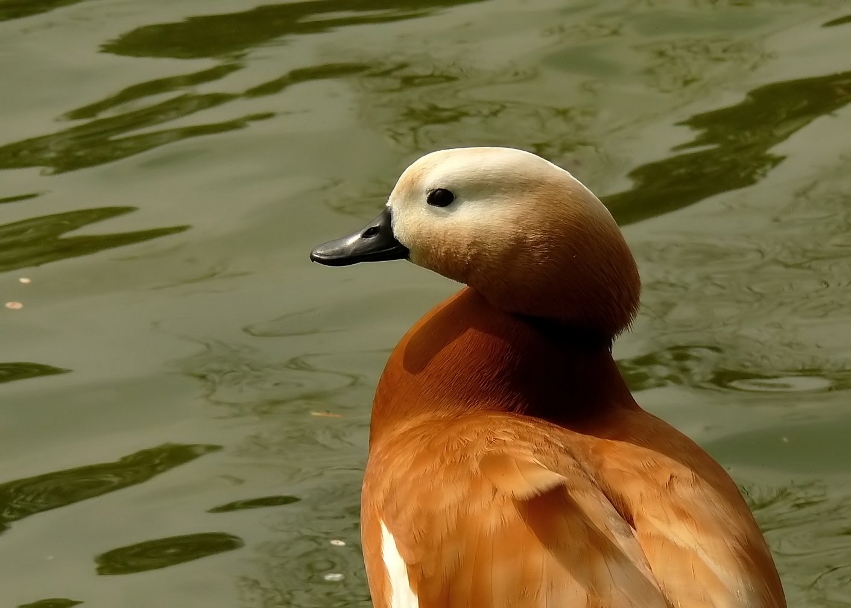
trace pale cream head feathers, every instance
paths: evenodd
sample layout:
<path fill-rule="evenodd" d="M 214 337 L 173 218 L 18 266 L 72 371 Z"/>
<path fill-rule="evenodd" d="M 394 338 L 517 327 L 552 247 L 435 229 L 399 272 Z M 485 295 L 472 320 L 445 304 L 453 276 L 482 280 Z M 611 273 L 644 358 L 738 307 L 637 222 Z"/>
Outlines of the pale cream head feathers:
<path fill-rule="evenodd" d="M 494 307 L 510 312 L 548 318 L 610 337 L 619 333 L 630 323 L 638 307 L 640 283 L 635 262 L 612 216 L 601 202 L 570 173 L 533 154 L 510 148 L 463 148 L 437 151 L 420 158 L 404 171 L 388 199 L 393 231 L 397 240 L 410 250 L 410 259 L 414 263 L 476 288 Z M 446 206 L 429 205 L 429 193 L 442 188 L 453 194 Z"/>

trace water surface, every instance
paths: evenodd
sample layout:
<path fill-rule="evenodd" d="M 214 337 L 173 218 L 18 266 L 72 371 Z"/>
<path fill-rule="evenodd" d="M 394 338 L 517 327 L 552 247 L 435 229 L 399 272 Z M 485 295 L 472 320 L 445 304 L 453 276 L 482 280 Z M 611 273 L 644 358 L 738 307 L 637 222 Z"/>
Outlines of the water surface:
<path fill-rule="evenodd" d="M 312 245 L 350 230 L 376 213 L 403 167 L 425 151 L 458 145 L 507 145 L 537 152 L 572 171 L 608 203 L 637 255 L 645 287 L 640 318 L 614 351 L 641 404 L 689 433 L 725 465 L 746 493 L 775 553 L 791 606 L 851 607 L 851 172 L 851 14 L 840 0 L 521 2 L 514 0 L 315 0 L 258 5 L 240 0 L 131 2 L 127 0 L 0 0 L 0 258 L 4 352 L 0 360 L 0 564 L 3 606 L 151 607 L 369 606 L 358 538 L 358 504 L 372 391 L 389 351 L 407 326 L 458 286 L 403 262 L 335 270 L 311 266 L 306 256 Z"/>

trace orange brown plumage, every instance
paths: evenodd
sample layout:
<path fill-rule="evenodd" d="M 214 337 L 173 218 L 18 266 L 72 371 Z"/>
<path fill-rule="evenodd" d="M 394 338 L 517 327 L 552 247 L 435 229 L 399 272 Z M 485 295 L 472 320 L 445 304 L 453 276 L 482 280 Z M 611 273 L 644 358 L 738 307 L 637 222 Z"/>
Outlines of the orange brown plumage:
<path fill-rule="evenodd" d="M 444 151 L 423 157 L 403 174 L 388 204 L 395 244 L 384 239 L 379 259 L 407 256 L 416 263 L 469 285 L 425 316 L 401 340 L 389 358 L 376 393 L 362 499 L 363 550 L 374 605 L 379 608 L 512 607 L 689 607 L 784 608 L 783 590 L 766 542 L 737 488 L 725 471 L 695 443 L 636 404 L 611 355 L 610 341 L 628 325 L 637 308 L 640 285 L 635 263 L 615 223 L 595 197 L 569 174 L 526 152 L 490 148 Z M 434 186 L 452 190 L 457 208 L 429 209 L 423 201 Z M 366 232 L 345 241 L 345 256 L 372 246 Z M 334 248 L 325 248 L 317 262 L 336 255 Z"/>

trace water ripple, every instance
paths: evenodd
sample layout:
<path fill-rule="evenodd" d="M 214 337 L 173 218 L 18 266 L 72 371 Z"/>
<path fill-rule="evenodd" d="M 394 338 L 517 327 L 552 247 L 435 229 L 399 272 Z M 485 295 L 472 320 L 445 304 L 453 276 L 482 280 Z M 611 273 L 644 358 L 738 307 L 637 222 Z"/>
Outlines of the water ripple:
<path fill-rule="evenodd" d="M 39 377 L 62 374 L 71 372 L 73 370 L 60 368 L 43 364 L 27 362 L 4 362 L 0 364 L 0 384 L 20 380 Z"/>
<path fill-rule="evenodd" d="M 746 369 L 738 356 L 726 356 L 721 347 L 708 345 L 676 345 L 641 356 L 619 360 L 618 364 L 632 389 L 638 391 L 672 385 L 690 386 L 712 389 L 723 389 L 752 392 L 821 392 L 851 389 L 851 371 L 829 360 L 822 361 L 810 368 L 792 369 Z"/>
<path fill-rule="evenodd" d="M 366 67 L 359 64 L 338 64 L 320 65 L 292 70 L 277 78 L 251 87 L 241 93 L 191 93 L 194 85 L 221 79 L 242 66 L 235 63 L 228 63 L 211 69 L 148 81 L 124 89 L 106 98 L 68 112 L 62 117 L 67 120 L 91 119 L 57 132 L 0 146 L 0 169 L 16 169 L 30 167 L 45 167 L 53 173 L 62 173 L 112 162 L 185 139 L 242 129 L 252 122 L 271 119 L 276 113 L 268 112 L 243 115 L 227 120 L 132 134 L 136 130 L 150 128 L 216 108 L 235 100 L 276 94 L 288 87 L 305 82 L 342 77 L 362 71 Z M 159 100 L 143 107 L 135 107 L 132 102 L 151 97 Z M 128 103 L 131 107 L 124 111 L 102 116 L 105 111 L 119 109 Z M 158 97 L 170 93 L 175 95 L 164 101 Z"/>
<path fill-rule="evenodd" d="M 628 174 L 635 184 L 630 190 L 603 197 L 603 201 L 621 225 L 630 224 L 686 207 L 716 194 L 753 185 L 762 179 L 786 157 L 769 151 L 817 118 L 831 113 L 851 102 L 851 71 L 821 76 L 774 83 L 751 90 L 743 101 L 735 105 L 699 114 L 679 123 L 700 132 L 693 140 L 674 149 L 686 151 L 663 160 L 642 165 Z"/>
<path fill-rule="evenodd" d="M 218 450 L 221 446 L 200 444 L 165 444 L 161 446 L 140 451 L 113 462 L 84 466 L 6 482 L 0 485 L 0 532 L 8 529 L 9 524 L 33 515 L 72 504 L 145 482 L 164 472 L 192 461 L 205 454 Z"/>
<path fill-rule="evenodd" d="M 185 88 L 195 86 L 220 79 L 242 68 L 240 63 L 225 63 L 214 67 L 196 72 L 147 81 L 123 89 L 117 93 L 106 98 L 68 112 L 61 118 L 65 120 L 76 120 L 91 119 L 110 109 L 147 97 L 175 92 Z"/>
<path fill-rule="evenodd" d="M 123 575 L 165 568 L 244 547 L 242 539 L 232 535 L 220 532 L 208 532 L 163 538 L 142 542 L 132 545 L 111 550 L 96 557 L 98 575 Z"/>
<path fill-rule="evenodd" d="M 774 486 L 745 484 L 743 491 L 768 540 L 784 580 L 790 606 L 816 605 L 834 608 L 851 606 L 851 500 L 851 495 L 843 495 L 822 482 L 812 482 Z"/>
<path fill-rule="evenodd" d="M 712 73 L 724 68 L 728 79 L 734 75 L 729 72 L 731 64 L 742 75 L 751 73 L 774 56 L 761 48 L 759 41 L 729 36 L 713 36 L 649 43 L 638 48 L 651 57 L 648 67 L 644 69 L 653 87 L 666 93 L 680 95 L 692 93 L 691 88 L 704 83 L 711 78 Z"/>
<path fill-rule="evenodd" d="M 27 194 L 15 195 L 0 198 L 0 204 L 9 203 L 20 202 L 25 200 L 29 200 L 41 196 L 41 193 L 25 193 Z"/>
<path fill-rule="evenodd" d="M 288 511 L 287 516 L 271 523 L 272 540 L 259 547 L 258 564 L 264 572 L 263 581 L 255 577 L 240 577 L 237 581 L 243 606 L 264 607 L 280 606 L 329 607 L 371 607 L 364 573 L 358 526 L 360 473 L 336 478 L 336 483 L 324 486 L 309 499 L 310 510 L 299 513 Z M 335 540 L 344 540 L 343 544 L 329 542 Z"/>
<path fill-rule="evenodd" d="M 210 342 L 205 344 L 204 351 L 180 363 L 181 372 L 202 381 L 205 387 L 204 397 L 214 404 L 229 406 L 229 415 L 259 415 L 272 411 L 284 404 L 320 402 L 339 391 L 364 384 L 364 380 L 360 375 L 323 369 L 311 361 L 315 355 L 300 355 L 291 357 L 282 362 L 265 360 L 261 352 L 249 347 L 228 345 L 221 342 Z"/>
<path fill-rule="evenodd" d="M 847 24 L 851 23 L 851 15 L 845 15 L 847 16 L 840 17 L 829 21 L 822 24 L 822 27 L 833 27 Z"/>
<path fill-rule="evenodd" d="M 0 226 L 0 273 L 24 267 L 36 266 L 56 261 L 90 254 L 107 249 L 133 244 L 186 231 L 190 226 L 174 226 L 122 233 L 63 237 L 66 233 L 88 225 L 135 211 L 136 207 L 105 207 L 87 209 L 36 217 Z"/>
<path fill-rule="evenodd" d="M 73 5 L 85 1 L 83 0 L 0 0 L 0 22 L 8 20 L 18 19 L 33 16 L 67 6 Z"/>
<path fill-rule="evenodd" d="M 245 499 L 228 503 L 214 508 L 208 509 L 207 513 L 220 513 L 251 509 L 279 506 L 290 504 L 301 501 L 299 497 L 284 495 L 277 495 L 251 499 Z"/>
<path fill-rule="evenodd" d="M 478 2 L 482 0 L 361 0 L 355 4 L 346 0 L 310 0 L 299 2 L 263 6 L 240 12 L 189 17 L 185 21 L 144 26 L 133 30 L 102 46 L 103 52 L 136 57 L 166 57 L 184 59 L 238 55 L 253 47 L 288 36 L 320 33 L 347 26 L 381 23 L 419 17 L 440 8 Z"/>
<path fill-rule="evenodd" d="M 73 600 L 66 598 L 49 598 L 18 606 L 18 608 L 69 608 L 84 603 L 83 601 Z"/>
<path fill-rule="evenodd" d="M 653 346 L 649 353 L 620 362 L 635 389 L 652 388 L 671 384 L 769 394 L 775 398 L 784 393 L 825 393 L 851 390 L 851 368 L 844 331 L 851 319 L 851 177 L 841 163 L 824 169 L 793 189 L 786 189 L 782 198 L 763 197 L 759 202 L 737 197 L 730 205 L 708 213 L 703 217 L 729 225 L 741 223 L 747 231 L 719 236 L 712 231 L 683 228 L 677 235 L 654 235 L 653 239 L 634 244 L 640 260 L 645 287 L 640 318 L 649 325 L 644 333 L 652 338 Z"/>

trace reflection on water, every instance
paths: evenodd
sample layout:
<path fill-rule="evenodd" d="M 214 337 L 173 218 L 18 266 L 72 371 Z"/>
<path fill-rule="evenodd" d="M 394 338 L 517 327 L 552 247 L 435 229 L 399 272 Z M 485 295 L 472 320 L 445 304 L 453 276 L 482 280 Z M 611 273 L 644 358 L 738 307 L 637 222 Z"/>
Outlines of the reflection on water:
<path fill-rule="evenodd" d="M 76 4 L 85 0 L 0 0 L 0 21 L 16 19 L 32 16 L 66 6 Z"/>
<path fill-rule="evenodd" d="M 242 606 L 353 606 L 370 607 L 359 544 L 358 513 L 368 415 L 362 404 L 369 402 L 374 387 L 358 374 L 339 370 L 357 370 L 367 359 L 370 368 L 380 364 L 387 353 L 354 353 L 348 356 L 308 354 L 283 360 L 262 350 L 214 343 L 181 364 L 181 371 L 202 382 L 204 399 L 216 410 L 243 422 L 259 419 L 263 423 L 229 450 L 239 460 L 274 470 L 277 484 L 293 494 L 232 502 L 217 508 L 213 512 L 276 504 L 288 505 L 265 513 L 265 542 L 255 547 L 257 574 L 236 577 Z M 312 412 L 332 408 L 337 417 L 315 417 Z"/>
<path fill-rule="evenodd" d="M 72 370 L 70 370 L 43 364 L 27 362 L 5 362 L 0 364 L 0 384 L 25 379 L 68 373 Z"/>
<path fill-rule="evenodd" d="M 64 259 L 95 253 L 106 249 L 123 246 L 185 231 L 190 226 L 175 226 L 123 233 L 62 237 L 66 233 L 88 225 L 135 211 L 136 207 L 105 207 L 80 210 L 32 218 L 0 226 L 0 273 L 20 268 L 39 265 Z"/>
<path fill-rule="evenodd" d="M 147 82 L 127 88 L 107 98 L 68 112 L 64 118 L 71 119 L 93 118 L 90 122 L 55 133 L 0 146 L 0 169 L 46 166 L 56 173 L 81 169 L 119 160 L 165 145 L 191 138 L 242 129 L 252 122 L 272 118 L 275 113 L 250 114 L 228 120 L 129 135 L 131 131 L 159 125 L 214 108 L 237 99 L 276 94 L 290 86 L 311 81 L 337 78 L 363 71 L 364 66 L 357 64 L 331 64 L 293 70 L 274 80 L 251 87 L 241 94 L 229 93 L 186 93 L 148 106 L 101 118 L 94 118 L 102 112 L 143 98 L 182 90 L 196 84 L 219 79 L 240 68 L 235 64 L 225 64 L 216 68 Z"/>
<path fill-rule="evenodd" d="M 97 571 L 99 575 L 123 575 L 164 568 L 196 560 L 205 557 L 234 550 L 245 546 L 239 537 L 220 532 L 210 532 L 156 539 L 108 551 L 96 557 Z"/>
<path fill-rule="evenodd" d="M 79 467 L 6 482 L 0 485 L 0 532 L 9 528 L 9 524 L 33 515 L 72 504 L 142 483 L 169 470 L 192 461 L 205 454 L 218 450 L 221 446 L 196 444 L 166 444 L 158 447 L 140 451 L 113 462 Z"/>
<path fill-rule="evenodd" d="M 174 394 L 180 408 L 151 408 L 150 446 L 187 431 L 186 445 L 165 445 L 105 463 L 0 484 L 0 532 L 22 518 L 137 484 L 215 449 L 204 440 L 229 446 L 225 457 L 200 462 L 202 475 L 163 489 L 158 483 L 136 488 L 150 506 L 209 490 L 186 516 L 168 508 L 147 510 L 146 516 L 193 525 L 197 517 L 236 526 L 251 546 L 233 559 L 207 560 L 202 566 L 145 575 L 171 588 L 149 585 L 150 605 L 189 605 L 199 598 L 183 573 L 206 572 L 210 582 L 238 588 L 240 606 L 369 606 L 356 525 L 370 402 L 387 350 L 434 293 L 390 281 L 379 291 L 354 275 L 307 274 L 303 252 L 292 253 L 286 243 L 254 246 L 274 222 L 334 221 L 327 209 L 367 216 L 382 204 L 403 161 L 431 149 L 462 145 L 509 145 L 536 151 L 605 189 L 628 174 L 633 185 L 604 199 L 623 225 L 679 212 L 629 229 L 645 282 L 644 306 L 620 367 L 651 410 L 656 396 L 682 396 L 682 420 L 722 435 L 704 441 L 728 463 L 759 463 L 760 471 L 736 471 L 775 550 L 792 606 L 848 606 L 851 520 L 842 427 L 826 423 L 795 435 L 790 430 L 829 409 L 846 405 L 851 383 L 846 327 L 850 321 L 851 178 L 844 161 L 826 155 L 806 137 L 843 112 L 851 97 L 851 72 L 817 44 L 847 27 L 849 17 L 819 12 L 830 1 L 775 2 L 635 2 L 565 3 L 458 0 L 313 0 L 269 4 L 224 0 L 204 14 L 191 3 L 83 3 L 79 0 L 0 0 L 0 27 L 17 41 L 2 74 L 13 84 L 10 117 L 23 133 L 0 143 L 3 211 L 33 210 L 31 219 L 0 224 L 0 272 L 63 260 L 188 230 L 168 206 L 156 207 L 156 228 L 128 233 L 64 236 L 71 231 L 135 210 L 121 206 L 66 211 L 56 201 L 121 202 L 126 190 L 170 179 L 165 196 L 200 228 L 155 259 L 122 256 L 118 271 L 159 273 L 120 295 L 138 297 L 141 330 L 131 336 L 149 365 L 190 377 L 203 387 L 196 395 Z M 149 540 L 97 556 L 99 574 L 127 574 L 162 568 L 237 548 L 244 541 L 223 531 Z M 23 336 L 29 321 L 88 367 L 87 351 L 115 326 L 70 339 L 35 307 L 24 316 L 8 315 Z M 70 371 L 28 360 L 14 340 L 0 368 L 0 384 L 30 377 L 17 390 L 41 389 L 38 378 Z M 78 272 L 117 272 L 106 255 L 50 268 L 72 282 Z M 292 165 L 310 186 L 293 201 L 278 176 Z M 202 347 L 187 359 L 159 341 L 171 331 Z M 144 577 L 97 578 L 87 603 L 104 587 L 125 592 Z M 216 277 L 217 292 L 188 304 L 187 284 Z M 66 319 L 106 304 L 93 294 L 78 308 L 56 293 Z M 151 538 L 150 528 L 120 508 L 116 516 L 140 538 Z M 175 281 L 166 269 L 184 262 L 199 270 Z M 74 426 L 97 441 L 106 421 Z M 69 589 L 15 596 L 10 605 L 53 593 L 77 596 Z M 72 606 L 79 601 L 53 597 L 26 606 Z M 204 156 L 171 154 L 188 138 Z M 756 427 L 729 438 L 740 414 Z M 134 416 L 118 393 L 114 417 Z M 814 166 L 800 179 L 793 170 L 803 157 Z M 68 389 L 75 401 L 100 384 Z M 43 418 L 62 420 L 62 399 Z M 145 151 L 153 162 L 121 162 Z M 836 475 L 840 480 L 812 481 L 808 474 Z M 88 573 L 97 546 L 81 558 Z M 74 85 L 57 83 L 70 67 Z M 686 142 L 675 122 L 696 134 Z M 50 46 L 68 41 L 67 57 Z M 46 90 L 29 91 L 30 76 Z M 21 19 L 81 3 L 39 18 Z M 198 417 L 181 427 L 181 414 Z"/>
<path fill-rule="evenodd" d="M 62 118 L 66 120 L 76 120 L 91 119 L 112 108 L 147 97 L 157 95 L 169 93 L 220 79 L 242 68 L 241 64 L 233 63 L 227 63 L 196 72 L 147 81 L 126 88 L 107 98 L 67 112 Z M 151 123 L 139 123 L 135 126 L 146 126 Z"/>
<path fill-rule="evenodd" d="M 778 486 L 763 486 L 755 484 L 744 484 L 742 490 L 770 544 L 779 568 L 784 574 L 784 586 L 787 590 L 789 606 L 822 606 L 839 608 L 851 605 L 851 496 L 843 496 L 822 481 Z"/>
<path fill-rule="evenodd" d="M 639 47 L 649 58 L 648 64 L 643 70 L 649 85 L 658 90 L 674 96 L 680 96 L 688 91 L 711 83 L 713 74 L 722 66 L 738 71 L 742 75 L 753 72 L 775 56 L 764 49 L 761 40 L 725 35 L 715 36 L 690 36 L 685 38 L 669 39 L 664 38 L 658 42 L 650 42 Z"/>
<path fill-rule="evenodd" d="M 402 109 L 382 118 L 384 128 L 404 140 L 412 138 L 414 149 L 463 145 L 464 141 L 433 142 L 425 133 L 437 127 L 467 130 L 497 121 L 507 127 L 499 130 L 501 138 L 509 137 L 512 122 L 528 133 L 512 136 L 513 144 L 556 159 L 583 141 L 583 132 L 596 113 L 592 106 L 551 108 L 461 98 L 452 90 L 476 77 L 489 84 L 519 82 L 529 77 L 522 72 L 472 75 L 454 66 L 415 66 L 404 62 L 368 64 L 325 64 L 294 70 L 278 78 L 248 88 L 242 93 L 186 93 L 190 87 L 219 80 L 244 67 L 238 60 L 203 70 L 139 83 L 106 98 L 65 113 L 63 119 L 90 121 L 52 134 L 0 146 L 0 168 L 46 167 L 58 173 L 107 163 L 185 139 L 244 128 L 252 122 L 272 118 L 274 113 L 248 114 L 226 120 L 130 135 L 135 130 L 159 125 L 245 98 L 276 94 L 297 83 L 359 75 L 370 96 L 408 99 Z M 851 101 L 851 71 L 824 76 L 774 83 L 750 91 L 745 100 L 733 106 L 698 114 L 680 123 L 701 132 L 692 142 L 676 147 L 686 152 L 640 166 L 628 173 L 636 184 L 629 190 L 604 197 L 604 202 L 623 226 L 685 207 L 719 193 L 746 187 L 759 181 L 784 158 L 768 151 L 817 118 L 831 113 Z M 428 10 L 461 3 L 436 1 L 428 4 L 374 0 L 360 3 L 354 11 L 341 3 L 316 1 L 260 7 L 240 13 L 194 17 L 182 22 L 143 26 L 103 46 L 104 52 L 134 56 L 189 58 L 232 56 L 274 38 L 319 32 L 343 26 L 413 18 Z M 96 118 L 104 112 L 144 98 L 175 92 L 176 97 L 110 116 Z M 424 87 L 433 95 L 415 91 Z"/>
<path fill-rule="evenodd" d="M 257 97 L 276 94 L 293 85 L 316 80 L 335 79 L 357 74 L 365 71 L 369 66 L 356 63 L 336 63 L 303 68 L 294 70 L 278 78 L 247 89 L 244 94 L 247 97 Z"/>
<path fill-rule="evenodd" d="M 69 608 L 83 603 L 82 601 L 78 601 L 65 598 L 50 598 L 18 606 L 18 608 Z"/>
<path fill-rule="evenodd" d="M 0 204 L 5 203 L 9 203 L 18 202 L 31 199 L 40 196 L 40 193 L 27 193 L 29 194 L 16 195 L 0 198 Z"/>
<path fill-rule="evenodd" d="M 241 500 L 232 502 L 216 507 L 209 509 L 207 513 L 218 513 L 277 506 L 292 504 L 301 500 L 300 498 L 293 496 L 282 495 L 278 496 L 270 496 L 258 498 Z"/>
<path fill-rule="evenodd" d="M 258 565 L 261 576 L 240 576 L 236 580 L 242 601 L 240 605 L 261 607 L 289 606 L 344 607 L 353 606 L 369 608 L 371 604 L 366 588 L 358 525 L 361 472 L 359 468 L 343 475 L 339 472 L 319 491 L 315 491 L 305 504 L 310 509 L 299 513 L 281 510 L 278 517 L 270 521 L 270 539 L 259 548 Z M 277 447 L 287 454 L 295 453 L 281 442 Z M 320 456 L 325 461 L 332 463 L 329 454 Z M 342 538 L 345 544 L 331 543 Z"/>
<path fill-rule="evenodd" d="M 851 14 L 846 16 L 840 17 L 829 21 L 823 24 L 823 27 L 832 27 L 840 25 L 843 25 L 851 23 Z"/>
<path fill-rule="evenodd" d="M 715 388 L 761 392 L 802 392 L 835 391 L 851 389 L 851 369 L 838 368 L 834 370 L 821 368 L 786 370 L 777 369 L 771 375 L 753 370 L 731 368 L 735 363 L 719 346 L 677 345 L 662 350 L 628 359 L 619 359 L 618 364 L 633 392 L 672 385 L 688 386 L 711 389 Z"/>
<path fill-rule="evenodd" d="M 343 390 L 365 385 L 363 378 L 355 374 L 324 369 L 314 361 L 315 356 L 301 355 L 282 361 L 266 361 L 260 352 L 248 347 L 236 347 L 220 343 L 208 343 L 202 352 L 182 363 L 182 372 L 204 383 L 204 398 L 210 403 L 226 407 L 226 416 L 250 414 L 256 416 L 267 414 L 286 406 L 292 414 L 297 403 L 302 407 L 311 403 L 322 402 Z"/>
<path fill-rule="evenodd" d="M 422 16 L 438 8 L 477 2 L 482 0 L 361 0 L 356 3 L 346 0 L 311 0 L 304 2 L 298 2 L 257 7 L 251 10 L 234 13 L 191 17 L 182 22 L 151 25 L 136 29 L 102 46 L 103 51 L 120 55 L 144 57 L 167 57 L 184 59 L 235 55 L 274 39 L 279 39 L 296 34 L 303 35 L 319 33 L 346 26 L 382 23 Z"/>
<path fill-rule="evenodd" d="M 680 123 L 701 132 L 692 142 L 678 146 L 675 150 L 694 150 L 641 166 L 628 173 L 636 184 L 630 190 L 604 197 L 603 201 L 622 226 L 683 208 L 716 194 L 749 186 L 764 178 L 785 157 L 769 152 L 772 148 L 819 117 L 829 114 L 851 102 L 851 71 L 771 84 L 750 91 L 745 100 L 736 105 L 696 115 Z"/>
<path fill-rule="evenodd" d="M 99 119 L 49 135 L 28 139 L 0 147 L 0 169 L 11 169 L 40 166 L 49 167 L 57 173 L 93 166 L 121 159 L 167 144 L 189 138 L 225 132 L 245 127 L 249 122 L 269 118 L 271 114 L 249 115 L 229 120 L 201 125 L 195 125 L 120 137 L 130 131 L 176 119 L 218 106 L 235 98 L 234 94 L 187 94 L 124 114 Z"/>
<path fill-rule="evenodd" d="M 213 407 L 214 414 L 245 423 L 258 420 L 263 422 L 229 449 L 234 458 L 273 470 L 278 485 L 294 495 L 268 497 L 269 501 L 289 506 L 269 512 L 265 520 L 267 541 L 254 548 L 259 576 L 240 575 L 236 580 L 243 606 L 369 606 L 361 557 L 357 519 L 367 421 L 363 403 L 368 403 L 373 389 L 361 374 L 355 372 L 366 359 L 376 365 L 387 353 L 355 353 L 349 357 L 306 353 L 295 357 L 283 357 L 254 348 L 216 343 L 207 343 L 202 351 L 180 363 L 181 372 L 203 383 L 203 399 Z M 218 507 L 216 511 L 260 505 L 268 499 L 239 501 Z M 331 408 L 336 417 L 317 417 L 311 414 Z M 347 544 L 340 548 L 329 543 L 333 539 L 343 539 Z M 343 575 L 339 581 L 324 578 L 329 575 Z"/>
<path fill-rule="evenodd" d="M 322 309 L 313 308 L 305 311 L 297 311 L 269 321 L 252 325 L 244 328 L 245 333 L 254 337 L 286 337 L 315 335 L 325 332 L 339 331 L 339 329 L 328 325 L 330 320 Z"/>
<path fill-rule="evenodd" d="M 671 385 L 684 385 L 705 384 L 707 379 L 712 376 L 713 367 L 721 351 L 718 347 L 676 345 L 660 351 L 628 359 L 618 360 L 618 364 L 632 391 L 639 391 Z"/>
<path fill-rule="evenodd" d="M 601 197 L 621 225 L 627 225 L 681 209 L 715 195 L 755 184 L 785 159 L 770 150 L 818 118 L 830 114 L 851 102 L 851 71 L 821 76 L 773 83 L 749 91 L 744 100 L 734 105 L 698 114 L 678 123 L 700 132 L 694 140 L 673 149 L 682 153 L 636 167 L 627 174 L 635 183 L 629 190 Z M 556 161 L 588 145 L 589 130 L 599 116 L 593 91 L 587 91 L 584 104 L 580 97 L 570 108 L 491 99 L 479 94 L 472 99 L 463 91 L 513 85 L 521 86 L 533 76 L 519 69 L 492 73 L 439 63 L 412 65 L 399 61 L 375 67 L 358 80 L 368 97 L 366 112 L 370 120 L 403 146 L 417 152 L 466 145 L 470 140 L 483 145 L 510 145 L 527 149 Z M 359 193 L 357 198 L 344 194 L 334 207 L 346 212 L 365 215 L 364 204 L 374 208 L 374 200 L 386 195 L 393 183 L 376 184 L 370 191 Z"/>
<path fill-rule="evenodd" d="M 366 121 L 409 156 L 419 155 L 436 149 L 480 145 L 510 146 L 529 150 L 557 162 L 576 149 L 588 144 L 589 130 L 599 110 L 599 101 L 593 91 L 585 91 L 568 105 L 549 99 L 528 100 L 522 92 L 515 98 L 504 99 L 491 91 L 534 89 L 535 71 L 520 64 L 487 68 L 467 64 L 463 58 L 447 61 L 429 57 L 409 58 L 405 55 L 374 58 L 374 69 L 357 82 L 363 96 L 362 109 Z M 347 213 L 367 215 L 366 204 L 374 213 L 375 201 L 386 197 L 392 187 L 394 175 L 388 175 L 379 183 L 368 184 L 365 191 L 352 193 L 350 184 L 345 184 L 333 204 L 335 209 Z"/>
<path fill-rule="evenodd" d="M 635 389 L 650 388 L 672 384 L 697 388 L 728 389 L 763 397 L 775 404 L 800 405 L 803 391 L 839 399 L 851 389 L 851 364 L 843 331 L 851 321 L 851 258 L 848 254 L 848 236 L 851 232 L 851 174 L 839 166 L 826 168 L 792 192 L 784 192 L 780 201 L 744 195 L 735 200 L 735 208 L 744 223 L 740 234 L 729 234 L 731 208 L 723 207 L 703 215 L 699 222 L 712 224 L 713 230 L 685 229 L 680 234 L 658 235 L 634 247 L 640 256 L 645 287 L 641 318 L 653 330 L 645 332 L 655 345 L 649 353 L 620 362 Z M 808 336 L 814 330 L 817 339 Z"/>

